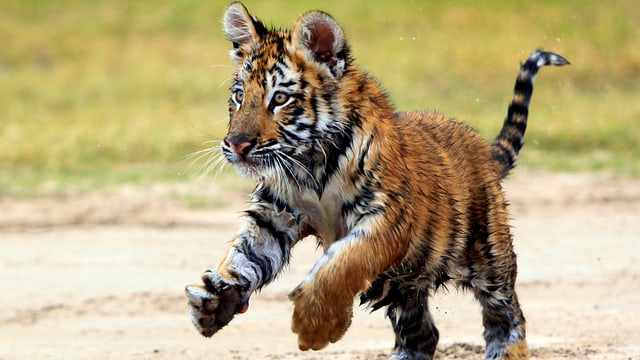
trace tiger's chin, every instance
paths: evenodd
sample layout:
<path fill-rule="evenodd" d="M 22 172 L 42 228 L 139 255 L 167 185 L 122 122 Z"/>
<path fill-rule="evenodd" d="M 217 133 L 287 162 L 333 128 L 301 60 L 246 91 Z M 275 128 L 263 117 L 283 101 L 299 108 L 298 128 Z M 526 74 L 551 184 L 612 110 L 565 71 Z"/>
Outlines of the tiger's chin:
<path fill-rule="evenodd" d="M 261 164 L 246 162 L 240 162 L 236 163 L 232 163 L 237 173 L 241 176 L 248 179 L 257 180 L 264 180 L 278 178 L 284 176 L 278 170 Z"/>
<path fill-rule="evenodd" d="M 237 173 L 241 176 L 245 178 L 254 179 L 259 179 L 264 176 L 264 170 L 259 165 L 243 162 L 238 163 L 233 163 L 235 169 Z"/>
<path fill-rule="evenodd" d="M 239 156 L 235 154 L 230 155 L 226 155 L 226 159 L 234 168 L 239 175 L 246 178 L 253 179 L 259 179 L 262 175 L 264 171 L 264 165 L 259 162 L 255 159 L 250 156 Z"/>
<path fill-rule="evenodd" d="M 283 180 L 288 178 L 289 173 L 284 168 L 276 166 L 272 166 L 273 161 L 267 158 L 253 159 L 250 156 L 245 158 L 241 158 L 227 159 L 233 166 L 239 175 L 245 178 L 256 180 L 270 180 L 275 181 L 279 179 Z M 292 171 L 290 167 L 288 171 Z"/>

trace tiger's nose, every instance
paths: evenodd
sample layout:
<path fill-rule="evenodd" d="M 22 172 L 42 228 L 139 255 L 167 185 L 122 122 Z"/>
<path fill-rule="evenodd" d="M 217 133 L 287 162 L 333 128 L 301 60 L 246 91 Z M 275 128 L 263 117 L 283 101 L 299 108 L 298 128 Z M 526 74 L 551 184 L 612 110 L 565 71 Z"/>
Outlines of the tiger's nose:
<path fill-rule="evenodd" d="M 257 141 L 256 139 L 250 139 L 249 137 L 242 135 L 233 136 L 228 139 L 228 143 L 235 152 L 240 155 L 247 155 L 252 148 L 256 145 Z"/>

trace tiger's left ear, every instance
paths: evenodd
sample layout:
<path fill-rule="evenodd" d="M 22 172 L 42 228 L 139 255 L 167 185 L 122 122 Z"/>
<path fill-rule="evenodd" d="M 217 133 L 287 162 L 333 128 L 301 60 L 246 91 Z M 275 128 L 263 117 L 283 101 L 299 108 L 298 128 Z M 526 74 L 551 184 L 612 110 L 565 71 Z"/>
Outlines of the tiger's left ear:
<path fill-rule="evenodd" d="M 303 14 L 296 24 L 293 33 L 293 42 L 303 49 L 307 59 L 327 67 L 331 74 L 337 79 L 341 77 L 346 66 L 349 55 L 349 49 L 346 43 L 343 31 L 337 22 L 329 14 L 319 11 L 314 11 Z"/>

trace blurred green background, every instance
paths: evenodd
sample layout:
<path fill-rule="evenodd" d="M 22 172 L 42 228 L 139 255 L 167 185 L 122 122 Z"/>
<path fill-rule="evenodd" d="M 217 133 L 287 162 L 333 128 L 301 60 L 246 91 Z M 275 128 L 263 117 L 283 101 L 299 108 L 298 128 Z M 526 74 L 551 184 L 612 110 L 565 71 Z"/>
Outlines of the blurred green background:
<path fill-rule="evenodd" d="M 192 181 L 198 166 L 190 167 L 184 156 L 209 146 L 204 142 L 222 138 L 227 120 L 227 91 L 231 70 L 227 43 L 221 31 L 221 18 L 228 1 L 101 1 L 3 0 L 0 4 L 0 194 L 32 194 L 43 188 L 56 190 L 85 189 L 128 183 L 145 184 L 157 181 Z M 494 138 L 502 124 L 520 62 L 536 47 L 561 53 L 573 63 L 569 68 L 544 68 L 537 78 L 525 147 L 521 155 L 520 166 L 549 171 L 600 171 L 640 177 L 640 7 L 636 0 L 588 1 L 374 1 L 282 1 L 245 1 L 248 8 L 268 25 L 290 27 L 301 13 L 316 8 L 329 12 L 342 24 L 360 67 L 378 78 L 400 109 L 436 109 L 473 125 L 488 138 Z"/>

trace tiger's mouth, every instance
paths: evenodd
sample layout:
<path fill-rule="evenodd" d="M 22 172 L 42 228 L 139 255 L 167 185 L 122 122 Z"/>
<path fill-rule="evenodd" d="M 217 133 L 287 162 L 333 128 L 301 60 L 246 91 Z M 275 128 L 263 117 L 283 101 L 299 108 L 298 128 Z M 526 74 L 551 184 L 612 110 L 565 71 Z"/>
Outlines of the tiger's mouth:
<path fill-rule="evenodd" d="M 246 177 L 253 178 L 257 178 L 283 175 L 291 171 L 292 166 L 290 156 L 279 150 L 269 147 L 258 145 L 245 153 L 240 153 L 228 146 L 223 146 L 223 153 L 227 161 L 233 165 L 238 173 Z"/>
<path fill-rule="evenodd" d="M 265 171 L 265 163 L 251 154 L 246 154 L 242 155 L 229 152 L 222 150 L 227 160 L 233 165 L 237 172 L 244 176 L 248 177 L 253 178 L 258 176 Z"/>
<path fill-rule="evenodd" d="M 275 139 L 263 141 L 256 141 L 252 142 L 243 137 L 230 137 L 222 141 L 221 147 L 223 154 L 227 161 L 235 167 L 237 172 L 244 176 L 251 178 L 275 177 L 292 178 L 297 178 L 311 176 L 311 172 L 308 162 L 304 156 L 309 156 L 310 144 L 299 143 L 295 145 L 287 145 Z"/>

